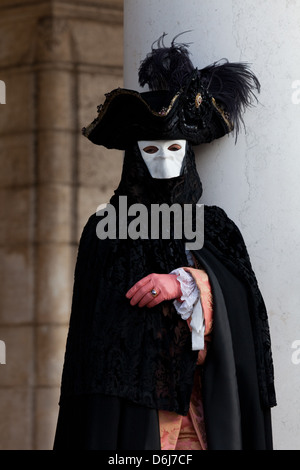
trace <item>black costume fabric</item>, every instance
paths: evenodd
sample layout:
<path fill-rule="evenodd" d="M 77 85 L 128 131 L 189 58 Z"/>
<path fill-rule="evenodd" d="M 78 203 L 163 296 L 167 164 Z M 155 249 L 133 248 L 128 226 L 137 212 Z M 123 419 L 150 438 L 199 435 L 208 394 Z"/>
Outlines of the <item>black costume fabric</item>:
<path fill-rule="evenodd" d="M 127 398 L 134 402 L 155 408 L 173 411 L 183 414 L 188 412 L 197 352 L 191 350 L 191 339 L 188 325 L 176 312 L 173 303 L 161 304 L 151 309 L 131 306 L 125 294 L 137 281 L 151 273 L 168 273 L 180 266 L 187 266 L 184 238 L 180 239 L 114 239 L 99 240 L 95 231 L 101 217 L 93 214 L 84 229 L 80 245 L 75 275 L 74 297 L 61 394 L 84 393 L 104 393 Z M 148 208 L 155 203 L 195 204 L 201 195 L 202 187 L 195 165 L 193 152 L 189 145 L 185 156 L 182 175 L 168 180 L 153 179 L 146 167 L 137 145 L 125 153 L 121 182 L 110 202 L 118 210 L 119 196 L 127 196 L 128 206 L 139 202 Z"/>
<path fill-rule="evenodd" d="M 160 450 L 160 442 L 159 419 L 157 410 L 139 405 L 123 398 L 95 393 L 95 394 L 73 396 L 68 399 L 61 408 L 58 419 L 54 445 L 54 450 L 116 450 L 120 451 L 137 450 Z"/>
<path fill-rule="evenodd" d="M 76 397 L 109 396 L 117 397 L 148 408 L 174 411 L 185 416 L 188 412 L 198 352 L 191 349 L 191 335 L 187 324 L 176 312 L 171 301 L 150 309 L 130 306 L 125 294 L 138 280 L 153 272 L 168 273 L 178 267 L 187 266 L 184 239 L 132 240 L 99 240 L 95 231 L 100 218 L 94 213 L 86 224 L 80 242 L 75 273 L 73 300 L 62 381 L 60 404 L 62 413 Z M 267 314 L 242 236 L 236 226 L 219 207 L 205 207 L 205 240 L 203 249 L 192 253 L 200 264 L 208 272 L 214 293 L 214 315 L 213 338 L 202 373 L 205 416 L 209 449 L 260 449 L 271 448 L 272 442 L 269 409 L 276 404 L 270 339 Z M 196 204 L 201 196 L 202 186 L 195 166 L 193 149 L 188 145 L 181 176 L 167 180 L 156 180 L 151 177 L 136 145 L 126 151 L 121 182 L 110 202 L 118 209 L 118 197 L 124 195 L 128 197 L 128 205 L 138 202 L 148 206 L 154 203 Z M 66 424 L 62 419 L 57 433 L 63 437 L 62 430 Z M 57 448 L 63 448 L 64 444 L 57 436 Z"/>
<path fill-rule="evenodd" d="M 268 389 L 269 397 L 264 396 L 264 392 L 260 390 L 256 357 L 259 348 L 253 325 L 253 314 L 261 301 L 259 291 L 252 297 L 242 275 L 234 269 L 229 269 L 229 263 L 224 263 L 209 244 L 194 255 L 209 276 L 214 301 L 213 318 L 214 325 L 210 347 L 202 373 L 203 401 L 208 450 L 271 450 L 273 446 L 270 407 L 267 402 L 275 404 L 275 396 L 271 376 Z M 268 327 L 264 320 L 260 327 L 264 334 L 268 334 Z M 272 372 L 271 359 L 269 352 L 266 361 Z M 207 210 L 218 212 L 218 208 L 211 207 Z M 267 400 L 264 407 L 263 400 Z"/>

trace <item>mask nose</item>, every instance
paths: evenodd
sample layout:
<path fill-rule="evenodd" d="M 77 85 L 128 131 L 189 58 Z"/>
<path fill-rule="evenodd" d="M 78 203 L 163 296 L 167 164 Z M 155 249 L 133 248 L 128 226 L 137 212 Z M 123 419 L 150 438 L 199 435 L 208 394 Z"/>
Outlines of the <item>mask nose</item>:
<path fill-rule="evenodd" d="M 163 146 L 162 145 L 159 149 L 157 156 L 159 158 L 165 159 L 169 157 L 170 156 L 169 153 L 168 149 Z"/>
<path fill-rule="evenodd" d="M 163 161 L 168 160 L 176 160 L 176 156 L 175 152 L 173 152 L 169 149 L 167 145 L 161 145 L 159 148 L 159 149 L 154 158 L 158 159 L 163 162 Z M 177 155 L 177 156 L 181 153 L 180 151 Z"/>

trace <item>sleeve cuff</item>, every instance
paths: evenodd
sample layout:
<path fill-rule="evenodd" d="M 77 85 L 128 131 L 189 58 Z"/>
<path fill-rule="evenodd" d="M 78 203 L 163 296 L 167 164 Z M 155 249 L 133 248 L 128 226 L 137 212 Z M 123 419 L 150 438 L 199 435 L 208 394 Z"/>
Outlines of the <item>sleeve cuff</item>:
<path fill-rule="evenodd" d="M 182 295 L 180 300 L 174 300 L 173 303 L 178 314 L 185 320 L 189 319 L 191 316 L 190 326 L 192 333 L 192 350 L 204 350 L 204 342 L 205 324 L 203 311 L 201 303 L 200 294 L 199 290 L 193 277 L 190 273 L 184 270 L 184 268 L 179 268 L 172 271 L 171 274 L 177 275 L 177 278 L 180 283 Z"/>

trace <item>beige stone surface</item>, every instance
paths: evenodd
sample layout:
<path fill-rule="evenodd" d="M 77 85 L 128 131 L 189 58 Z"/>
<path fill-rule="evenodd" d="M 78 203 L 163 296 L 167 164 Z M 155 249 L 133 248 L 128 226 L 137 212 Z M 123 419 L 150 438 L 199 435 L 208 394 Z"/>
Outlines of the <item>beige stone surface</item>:
<path fill-rule="evenodd" d="M 33 4 L 38 5 L 40 2 L 40 0 L 1 0 L 0 5 L 1 8 L 7 7 L 12 8 L 16 7 L 16 6 L 29 4 L 31 5 Z M 48 3 L 50 3 L 49 1 Z"/>
<path fill-rule="evenodd" d="M 37 203 L 37 219 L 36 223 L 37 229 L 37 233 L 36 238 L 39 243 L 59 242 L 72 242 L 72 216 L 74 211 L 73 204 L 76 204 L 73 200 L 73 187 L 61 184 L 44 184 L 39 187 L 38 191 L 39 195 Z"/>
<path fill-rule="evenodd" d="M 80 72 L 78 79 L 78 94 L 79 96 L 78 101 L 79 105 L 78 114 L 79 125 L 82 127 L 89 125 L 97 115 L 97 106 L 103 103 L 105 99 L 105 93 L 109 92 L 114 89 L 123 86 L 123 79 L 119 70 L 117 69 L 113 75 L 112 71 L 110 74 L 99 71 L 93 73 L 89 72 Z"/>
<path fill-rule="evenodd" d="M 36 390 L 35 411 L 35 439 L 34 448 L 40 450 L 52 450 L 53 446 L 59 407 L 58 405 L 60 389 L 58 388 L 41 387 Z"/>
<path fill-rule="evenodd" d="M 0 156 L 0 188 L 5 187 L 10 187 L 26 185 L 33 185 L 35 181 L 34 140 L 34 132 L 29 133 L 12 135 L 1 135 Z M 3 106 L 1 110 L 2 113 Z"/>
<path fill-rule="evenodd" d="M 67 66 L 72 63 L 73 55 L 73 46 L 71 38 L 70 22 L 67 17 L 63 17 L 51 15 L 39 17 L 36 29 L 38 40 L 37 38 L 35 52 L 37 60 L 44 64 L 56 62 L 61 65 L 63 62 Z"/>
<path fill-rule="evenodd" d="M 70 71 L 50 70 L 46 70 L 39 71 L 37 80 L 38 84 L 39 97 L 37 105 L 37 123 L 40 130 L 58 129 L 62 131 L 70 130 L 74 130 L 74 124 L 76 121 L 76 111 L 74 107 L 73 82 L 75 80 Z"/>
<path fill-rule="evenodd" d="M 35 122 L 35 83 L 33 74 L 26 71 L 13 71 L 7 72 L 0 72 L 2 81 L 4 79 L 6 86 L 6 105 L 1 105 L 0 120 L 0 134 L 1 136 L 9 133 L 12 137 L 13 140 L 15 136 L 34 131 L 36 123 Z M 3 33 L 1 31 L 1 38 Z"/>
<path fill-rule="evenodd" d="M 35 22 L 34 18 L 27 19 L 27 21 L 22 21 L 22 17 L 16 18 L 13 12 L 8 16 L 0 9 L 1 46 L 0 51 L 0 63 L 1 67 L 6 68 L 22 63 L 31 63 L 35 52 L 35 39 L 36 37 Z M 0 3 L 0 8 L 2 7 L 3 0 Z"/>
<path fill-rule="evenodd" d="M 120 66 L 123 61 L 123 30 L 122 25 L 97 23 L 89 21 L 88 26 L 79 21 L 73 22 L 72 29 L 72 34 L 78 62 L 89 64 L 97 64 L 113 66 Z"/>
<path fill-rule="evenodd" d="M 38 5 L 40 2 L 40 0 L 1 0 L 0 5 L 0 7 L 4 7 L 6 6 L 11 8 L 16 6 L 29 4 L 31 5 L 33 4 Z M 117 8 L 122 9 L 123 4 L 123 0 L 93 0 L 93 4 L 100 6 L 114 7 Z M 81 0 L 70 0 L 69 3 L 71 4 L 78 5 L 82 5 L 84 2 Z M 45 3 L 51 3 L 53 2 L 49 1 Z"/>
<path fill-rule="evenodd" d="M 35 196 L 34 189 L 30 187 L 9 187 L 11 188 L 0 189 L 0 244 L 6 245 L 17 244 L 32 242 L 34 237 L 34 219 L 35 215 L 34 210 L 34 198 Z"/>
<path fill-rule="evenodd" d="M 59 387 L 61 379 L 62 367 L 64 357 L 67 334 L 67 326 L 55 325 L 51 325 L 42 325 L 37 327 L 36 332 L 36 337 L 38 354 L 36 361 L 36 385 L 40 387 L 54 386 Z"/>
<path fill-rule="evenodd" d="M 16 325 L 12 326 L 1 326 L 0 332 L 1 340 L 5 342 L 6 348 L 6 364 L 0 365 L 0 387 L 11 387 L 32 386 L 34 382 L 34 330 L 29 326 Z"/>
<path fill-rule="evenodd" d="M 59 130 L 53 130 L 40 131 L 37 134 L 37 152 L 39 157 L 38 162 L 38 176 L 39 184 L 48 183 L 68 184 L 66 185 L 74 184 L 74 179 L 76 176 L 76 169 L 77 165 L 74 157 L 76 156 L 76 142 L 74 142 L 74 133 L 70 132 L 66 132 Z"/>
<path fill-rule="evenodd" d="M 6 246 L 0 247 L 0 270 L 1 274 L 0 291 L 0 325 L 12 325 L 24 323 L 31 323 L 34 318 L 34 304 L 35 278 L 34 274 L 35 268 L 35 256 L 32 246 L 22 245 Z"/>
<path fill-rule="evenodd" d="M 64 324 L 68 322 L 69 318 L 71 305 L 73 284 L 73 276 L 75 264 L 76 249 L 72 245 L 66 244 L 50 243 L 48 244 L 41 244 L 37 246 L 36 265 L 36 270 L 37 274 L 36 281 L 36 320 L 39 324 L 48 323 L 60 323 Z"/>
<path fill-rule="evenodd" d="M 104 93 L 122 85 L 123 49 L 122 0 L 69 0 L 0 0 L 0 79 L 6 83 L 6 104 L 0 106 L 0 273 L 0 338 L 6 344 L 6 364 L 0 365 L 0 450 L 51 449 L 57 420 L 59 391 L 72 299 L 74 271 L 80 234 L 87 219 L 96 209 L 98 205 L 109 200 L 120 179 L 123 157 L 122 152 L 108 151 L 92 145 L 81 135 L 81 128 L 91 122 L 97 113 L 97 107 L 104 99 Z"/>
<path fill-rule="evenodd" d="M 0 388 L 0 450 L 31 450 L 33 445 L 33 422 L 32 418 L 33 414 L 33 389 L 26 387 L 21 387 L 11 388 Z M 0 366 L 1 368 L 7 366 Z"/>
<path fill-rule="evenodd" d="M 100 146 L 93 145 L 88 139 L 82 138 L 79 143 L 79 149 L 78 180 L 81 185 L 90 187 L 91 185 L 97 188 L 102 192 L 113 191 L 119 183 L 121 176 L 124 152 L 112 149 L 106 149 Z"/>

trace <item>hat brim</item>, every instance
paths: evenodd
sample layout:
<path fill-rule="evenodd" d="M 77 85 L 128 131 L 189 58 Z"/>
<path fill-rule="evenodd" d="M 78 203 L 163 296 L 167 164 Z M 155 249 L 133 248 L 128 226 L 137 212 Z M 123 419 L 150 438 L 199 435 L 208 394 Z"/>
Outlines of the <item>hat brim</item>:
<path fill-rule="evenodd" d="M 210 118 L 208 123 L 203 124 L 186 122 L 186 116 L 183 116 L 182 95 L 180 91 L 172 97 L 168 91 L 142 92 L 119 88 L 107 94 L 104 104 L 98 107 L 98 116 L 90 125 L 83 129 L 83 134 L 94 144 L 116 149 L 123 150 L 141 140 L 159 140 L 182 139 L 187 140 L 196 145 L 209 142 L 226 134 L 232 130 L 232 126 L 212 98 L 209 106 Z"/>

